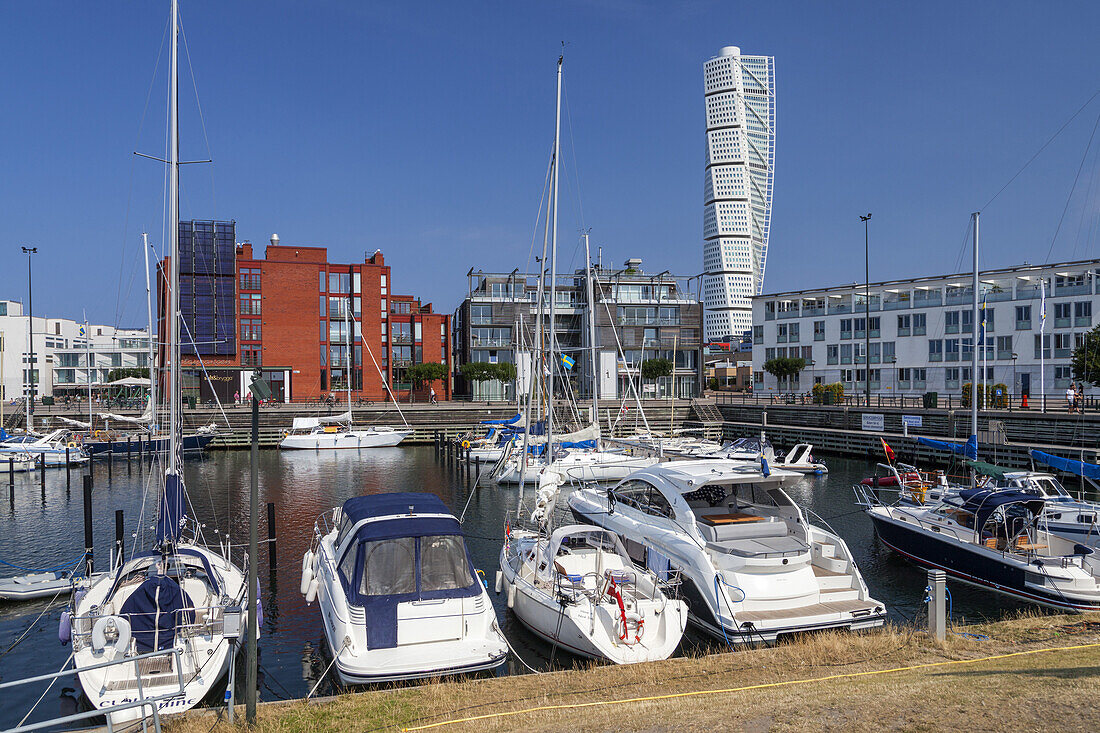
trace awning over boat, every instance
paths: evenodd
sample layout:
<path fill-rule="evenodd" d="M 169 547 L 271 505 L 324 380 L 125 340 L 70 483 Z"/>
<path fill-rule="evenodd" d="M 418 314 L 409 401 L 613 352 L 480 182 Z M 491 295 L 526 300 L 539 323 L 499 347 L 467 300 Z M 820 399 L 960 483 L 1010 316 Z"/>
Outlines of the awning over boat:
<path fill-rule="evenodd" d="M 1016 504 L 1024 506 L 1027 511 L 1033 515 L 1040 513 L 1044 507 L 1045 501 L 1032 493 L 1017 490 L 977 489 L 967 489 L 959 492 L 959 496 L 964 500 L 963 509 L 972 512 L 975 516 L 975 528 L 981 528 L 996 509 L 1002 506 Z"/>
<path fill-rule="evenodd" d="M 924 445 L 938 449 L 948 451 L 972 459 L 977 459 L 977 439 L 976 435 L 971 435 L 965 443 L 961 443 L 942 441 L 921 437 L 917 438 L 918 443 Z"/>
<path fill-rule="evenodd" d="M 1052 455 L 1037 450 L 1033 450 L 1029 453 L 1034 460 L 1062 471 L 1100 482 L 1100 465 L 1092 464 L 1081 461 Z"/>
<path fill-rule="evenodd" d="M 515 425 L 522 417 L 522 413 L 518 413 L 513 417 L 508 419 L 490 420 L 486 420 L 480 421 L 481 424 L 490 425 Z"/>
<path fill-rule="evenodd" d="M 1008 469 L 984 462 L 966 459 L 962 462 L 970 467 L 977 473 L 981 475 L 988 476 L 998 479 L 1004 479 L 1007 473 L 1012 473 L 1014 469 Z"/>
<path fill-rule="evenodd" d="M 346 412 L 338 415 L 330 416 L 308 417 L 297 417 L 293 419 L 292 429 L 296 430 L 303 430 L 315 428 L 321 425 L 344 424 L 350 424 L 352 420 L 351 412 Z"/>

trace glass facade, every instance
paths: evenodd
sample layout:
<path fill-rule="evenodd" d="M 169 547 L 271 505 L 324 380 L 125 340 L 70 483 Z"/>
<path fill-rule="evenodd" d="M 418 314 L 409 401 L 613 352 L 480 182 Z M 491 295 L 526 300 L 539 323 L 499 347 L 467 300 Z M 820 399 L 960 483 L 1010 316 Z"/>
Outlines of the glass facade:
<path fill-rule="evenodd" d="M 181 353 L 185 355 L 217 356 L 236 354 L 236 315 L 235 222 L 193 220 L 179 222 L 179 238 L 180 312 L 185 326 L 181 334 Z"/>

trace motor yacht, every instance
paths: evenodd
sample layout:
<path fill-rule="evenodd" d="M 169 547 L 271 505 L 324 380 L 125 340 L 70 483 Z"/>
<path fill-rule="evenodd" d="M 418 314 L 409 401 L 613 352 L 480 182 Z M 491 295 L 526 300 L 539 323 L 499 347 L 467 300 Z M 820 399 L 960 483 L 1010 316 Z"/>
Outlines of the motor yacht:
<path fill-rule="evenodd" d="M 345 685 L 415 679 L 492 669 L 504 663 L 508 650 L 480 573 L 470 562 L 461 526 L 438 497 L 424 493 L 389 493 L 351 498 L 316 523 L 311 549 L 304 555 L 301 589 L 308 602 L 318 601 L 324 631 L 338 676 Z"/>
<path fill-rule="evenodd" d="M 786 634 L 830 628 L 858 630 L 882 625 L 886 615 L 885 604 L 871 597 L 846 543 L 832 530 L 813 525 L 782 488 L 802 479 L 800 474 L 768 468 L 766 462 L 750 463 L 712 460 L 670 461 L 634 473 L 612 488 L 588 487 L 573 491 L 567 503 L 575 518 L 613 531 L 622 538 L 634 564 L 658 573 L 678 571 L 693 624 L 730 644 L 772 642 Z"/>
<path fill-rule="evenodd" d="M 864 485 L 856 485 L 857 500 L 873 522 L 879 538 L 891 549 L 919 565 L 942 570 L 958 580 L 1009 596 L 1066 611 L 1100 610 L 1100 563 L 1091 547 L 1062 537 L 1043 527 L 1041 521 L 1047 501 L 1034 493 L 1013 489 L 976 488 L 950 492 L 933 505 L 884 504 L 876 493 Z"/>
<path fill-rule="evenodd" d="M 281 449 L 315 450 L 330 449 L 352 449 L 396 446 L 413 432 L 411 429 L 401 429 L 385 426 L 356 427 L 352 425 L 350 412 L 330 417 L 294 417 L 291 430 L 285 433 L 279 445 Z"/>

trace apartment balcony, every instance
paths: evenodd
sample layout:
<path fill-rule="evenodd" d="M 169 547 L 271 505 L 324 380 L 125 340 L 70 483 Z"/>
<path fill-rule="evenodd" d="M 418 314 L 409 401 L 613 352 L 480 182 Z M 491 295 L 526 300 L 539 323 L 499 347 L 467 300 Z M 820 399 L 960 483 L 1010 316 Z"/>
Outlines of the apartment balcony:
<path fill-rule="evenodd" d="M 1057 286 L 1054 294 L 1057 296 L 1084 295 L 1090 295 L 1092 290 L 1090 283 L 1079 285 L 1069 285 Z"/>
<path fill-rule="evenodd" d="M 511 347 L 512 343 L 510 339 L 487 339 L 471 338 L 471 348 L 494 348 Z M 411 337 L 402 340 L 394 339 L 393 343 L 398 344 L 407 343 L 411 343 Z"/>
<path fill-rule="evenodd" d="M 884 301 L 882 309 L 885 310 L 908 310 L 911 306 L 911 301 L 908 299 L 904 300 L 898 300 Z"/>

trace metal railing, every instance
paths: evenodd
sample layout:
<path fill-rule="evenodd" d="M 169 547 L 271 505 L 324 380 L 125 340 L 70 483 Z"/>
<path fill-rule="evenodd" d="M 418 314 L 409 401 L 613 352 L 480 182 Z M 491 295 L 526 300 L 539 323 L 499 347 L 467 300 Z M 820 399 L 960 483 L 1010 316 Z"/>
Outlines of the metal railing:
<path fill-rule="evenodd" d="M 21 724 L 9 729 L 5 733 L 27 732 L 54 727 L 70 729 L 75 722 L 105 715 L 107 731 L 114 732 L 112 714 L 136 708 L 150 707 L 155 730 L 160 733 L 161 729 L 160 715 L 158 707 L 159 702 L 184 696 L 186 692 L 181 670 L 179 648 L 151 652 L 86 666 L 79 668 L 66 669 L 56 672 L 13 681 L 0 683 L 0 691 L 32 683 L 55 679 L 80 673 L 130 663 L 134 663 L 137 693 L 137 699 L 129 702 L 37 722 L 25 725 Z M 142 682 L 141 661 L 162 656 L 172 655 L 179 689 L 146 698 Z M 149 715 L 143 715 L 141 722 L 142 730 L 147 730 L 147 722 Z"/>

